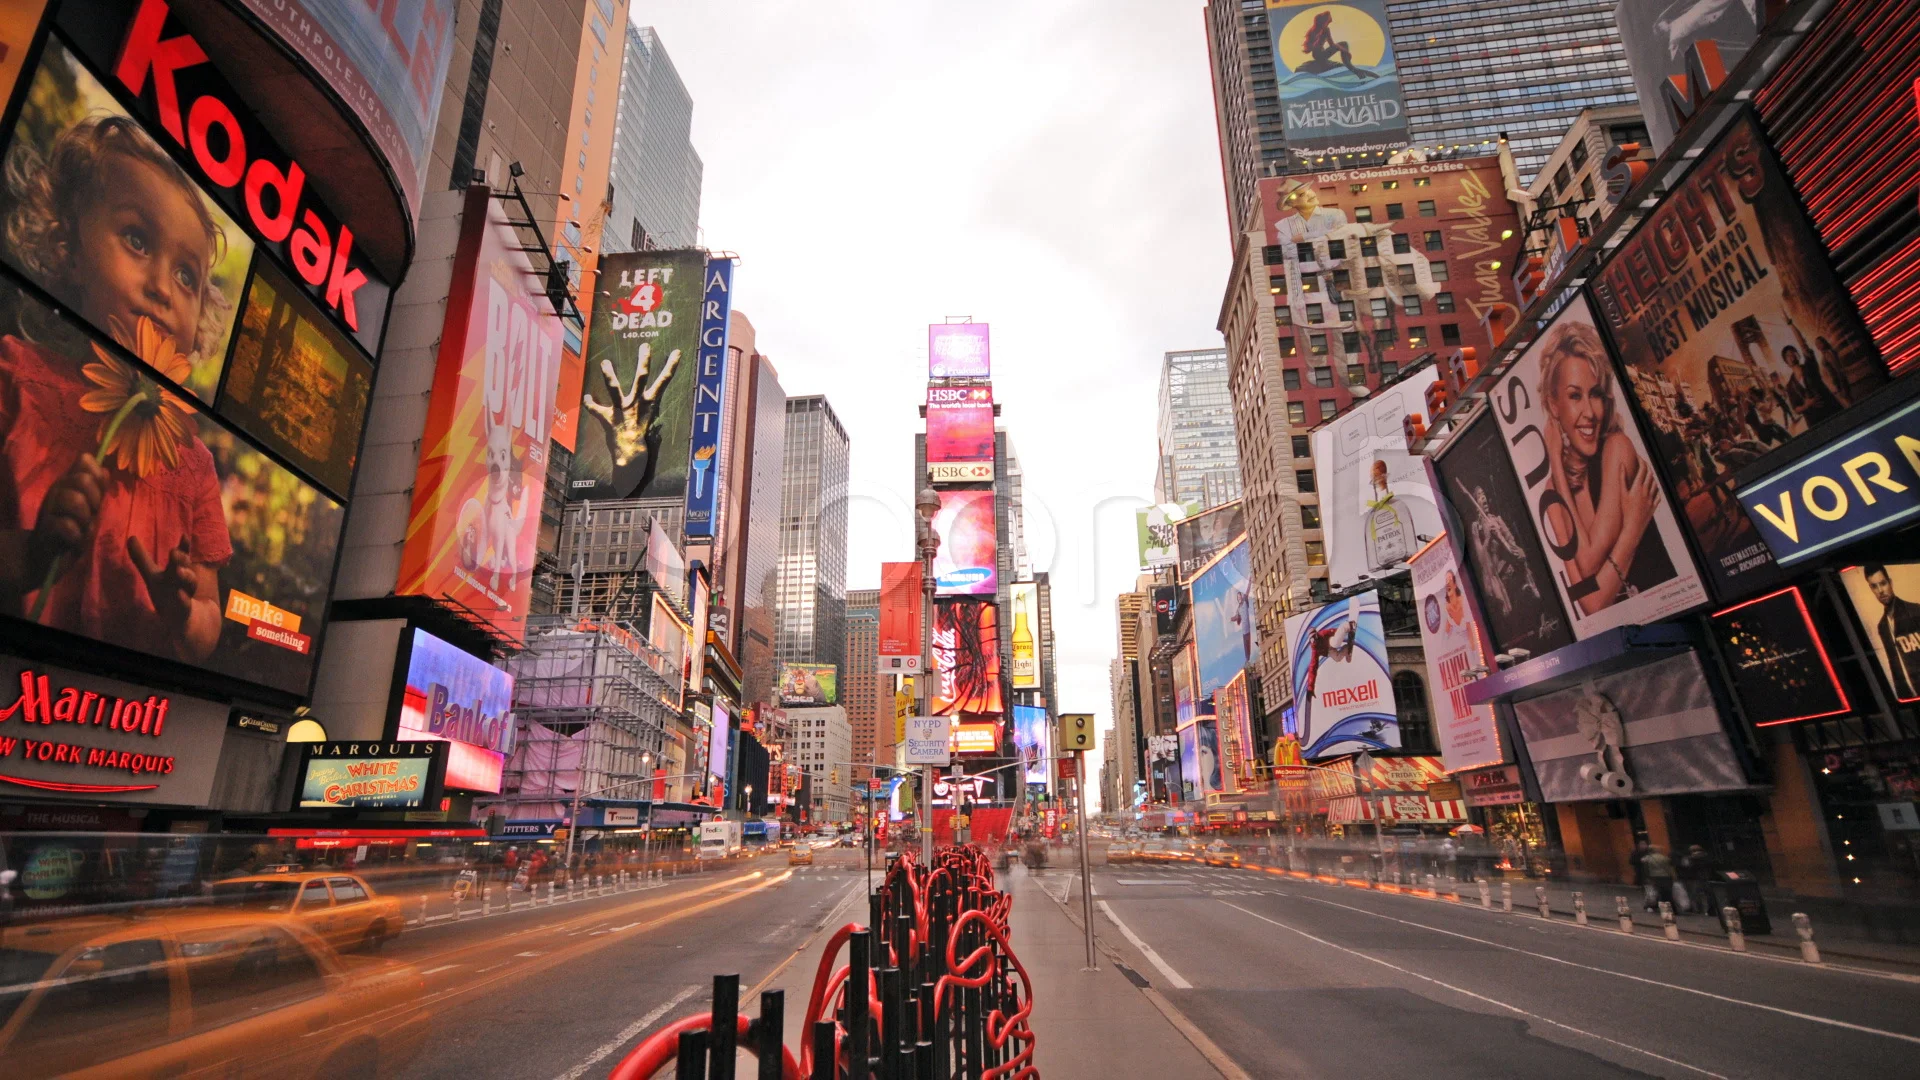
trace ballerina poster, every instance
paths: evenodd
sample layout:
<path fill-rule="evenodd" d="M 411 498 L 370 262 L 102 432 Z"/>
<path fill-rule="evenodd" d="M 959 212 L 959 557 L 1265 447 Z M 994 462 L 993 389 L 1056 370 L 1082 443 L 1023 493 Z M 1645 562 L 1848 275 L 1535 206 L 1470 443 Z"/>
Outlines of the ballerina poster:
<path fill-rule="evenodd" d="M 1339 3 L 1303 3 L 1298 0 L 1266 0 L 1288 145 L 1300 155 L 1363 152 L 1396 149 L 1410 144 L 1393 44 L 1382 0 L 1349 0 Z"/>

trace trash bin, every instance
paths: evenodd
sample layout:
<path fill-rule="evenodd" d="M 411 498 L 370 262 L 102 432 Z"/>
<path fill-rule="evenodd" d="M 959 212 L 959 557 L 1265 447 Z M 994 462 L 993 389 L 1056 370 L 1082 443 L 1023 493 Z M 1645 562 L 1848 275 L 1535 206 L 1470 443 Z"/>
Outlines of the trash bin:
<path fill-rule="evenodd" d="M 1750 872 L 1734 870 L 1714 872 L 1710 886 L 1713 907 L 1725 930 L 1724 908 L 1733 906 L 1739 913 L 1744 934 L 1771 934 L 1771 925 L 1757 878 Z"/>

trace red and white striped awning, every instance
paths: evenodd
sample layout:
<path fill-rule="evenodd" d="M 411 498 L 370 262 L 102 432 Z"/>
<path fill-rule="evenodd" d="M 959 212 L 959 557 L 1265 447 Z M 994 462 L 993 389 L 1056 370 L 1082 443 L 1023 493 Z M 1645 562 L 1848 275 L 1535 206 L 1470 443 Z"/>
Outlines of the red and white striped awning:
<path fill-rule="evenodd" d="M 1350 824 L 1375 820 L 1377 815 L 1381 820 L 1392 822 L 1445 824 L 1467 821 L 1464 800 L 1434 800 L 1418 795 L 1382 796 L 1377 800 L 1356 796 L 1337 798 L 1329 801 L 1329 824 Z"/>

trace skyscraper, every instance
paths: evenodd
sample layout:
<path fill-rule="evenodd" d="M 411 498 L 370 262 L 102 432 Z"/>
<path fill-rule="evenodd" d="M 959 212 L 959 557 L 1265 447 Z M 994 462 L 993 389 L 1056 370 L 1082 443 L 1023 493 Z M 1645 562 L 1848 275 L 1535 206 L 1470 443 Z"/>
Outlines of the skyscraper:
<path fill-rule="evenodd" d="M 880 743 L 879 728 L 883 718 L 890 726 L 892 719 L 891 691 L 884 694 L 886 708 L 882 708 L 882 684 L 891 682 L 891 678 L 883 678 L 878 670 L 879 589 L 848 591 L 846 603 L 846 639 L 840 691 L 851 728 L 852 761 L 859 763 L 873 762 L 875 748 Z"/>
<path fill-rule="evenodd" d="M 755 353 L 747 393 L 753 400 L 751 439 L 743 453 L 752 466 L 742 474 L 746 487 L 741 516 L 759 526 L 747 530 L 738 600 L 728 599 L 736 624 L 737 657 L 743 669 L 743 701 L 774 704 L 773 692 L 778 672 L 775 658 L 783 542 L 783 485 L 787 422 L 785 393 L 770 359 Z"/>
<path fill-rule="evenodd" d="M 611 176 L 613 197 L 604 235 L 605 251 L 690 247 L 697 244 L 703 165 L 690 140 L 693 101 L 656 32 L 651 27 L 635 27 L 628 23 L 615 119 Z"/>
<path fill-rule="evenodd" d="M 1161 375 L 1158 406 L 1158 442 L 1161 465 L 1155 491 L 1156 501 L 1207 507 L 1239 497 L 1240 479 L 1227 354 L 1224 349 L 1166 352 Z"/>
<path fill-rule="evenodd" d="M 825 396 L 813 395 L 787 399 L 774 640 L 775 664 L 796 663 L 844 665 L 848 509 L 846 499 L 850 462 L 849 438 Z"/>

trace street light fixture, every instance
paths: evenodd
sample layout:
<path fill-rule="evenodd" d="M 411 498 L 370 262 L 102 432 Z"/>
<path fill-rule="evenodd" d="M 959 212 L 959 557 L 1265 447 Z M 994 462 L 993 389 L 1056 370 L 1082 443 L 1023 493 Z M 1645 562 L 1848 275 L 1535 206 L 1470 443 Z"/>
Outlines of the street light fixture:
<path fill-rule="evenodd" d="M 931 525 L 941 506 L 940 494 L 929 485 L 921 489 L 916 498 L 918 554 L 921 560 L 923 598 L 921 628 L 921 668 L 917 683 L 920 716 L 931 716 L 931 681 L 933 674 L 931 656 L 931 638 L 933 607 L 935 594 L 934 562 L 941 540 Z M 922 766 L 921 796 L 916 805 L 922 842 L 923 865 L 930 868 L 932 861 L 932 835 L 930 802 L 932 790 L 932 766 Z"/>

